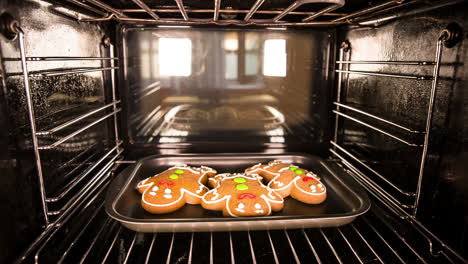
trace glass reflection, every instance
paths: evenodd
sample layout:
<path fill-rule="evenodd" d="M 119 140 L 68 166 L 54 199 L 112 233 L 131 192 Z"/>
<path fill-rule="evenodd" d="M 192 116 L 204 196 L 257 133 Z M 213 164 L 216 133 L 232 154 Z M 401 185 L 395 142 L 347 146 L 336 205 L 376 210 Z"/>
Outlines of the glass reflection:
<path fill-rule="evenodd" d="M 269 39 L 265 40 L 264 47 L 263 73 L 265 76 L 269 76 L 286 77 L 286 65 L 287 61 L 286 46 L 286 39 Z"/>
<path fill-rule="evenodd" d="M 192 49 L 192 43 L 190 39 L 186 38 L 160 38 L 158 47 L 159 49 L 159 72 L 161 76 L 191 76 Z"/>

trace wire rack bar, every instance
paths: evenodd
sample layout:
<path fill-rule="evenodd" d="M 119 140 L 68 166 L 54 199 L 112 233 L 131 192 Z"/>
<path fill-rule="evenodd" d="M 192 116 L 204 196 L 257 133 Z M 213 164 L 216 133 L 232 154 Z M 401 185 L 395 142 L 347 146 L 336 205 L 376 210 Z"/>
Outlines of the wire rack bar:
<path fill-rule="evenodd" d="M 89 219 L 83 227 L 82 225 L 80 232 L 75 236 L 74 240 L 70 243 L 65 251 L 61 256 L 58 262 L 58 264 L 59 264 L 63 263 L 65 259 L 73 248 L 79 239 L 84 233 L 87 229 L 91 223 L 96 217 L 101 209 L 104 205 L 104 203 L 98 207 Z M 39 249 L 38 253 L 40 251 Z M 39 254 L 40 253 L 36 254 L 39 255 Z"/>
<path fill-rule="evenodd" d="M 343 262 L 337 253 L 333 245 L 323 231 L 322 228 L 319 228 L 319 231 L 322 236 L 324 239 L 326 243 L 329 247 L 337 260 L 340 264 L 343 264 Z"/>
<path fill-rule="evenodd" d="M 340 71 L 338 74 L 337 87 L 337 91 L 336 100 L 338 103 L 341 102 L 341 96 L 343 81 L 343 75 Z M 335 122 L 333 139 L 336 143 L 338 139 L 339 120 L 339 116 L 335 114 Z M 341 46 L 339 50 L 339 60 L 344 60 L 345 52 L 345 47 Z M 339 71 L 343 69 L 343 65 L 339 63 L 338 67 Z M 335 109 L 336 111 L 340 111 L 339 106 L 338 105 Z"/>
<path fill-rule="evenodd" d="M 176 3 L 184 20 L 186 21 L 190 20 L 189 19 L 188 15 L 183 4 L 183 1 L 181 0 L 175 0 Z"/>
<path fill-rule="evenodd" d="M 401 74 L 384 73 L 372 72 L 364 71 L 344 70 L 336 70 L 336 72 L 340 72 L 354 74 L 363 75 L 374 76 L 389 77 L 406 79 L 421 80 L 431 80 L 434 79 L 430 76 L 420 76 Z"/>
<path fill-rule="evenodd" d="M 113 70 L 109 73 L 111 73 L 111 88 L 112 94 L 111 92 L 112 98 L 112 102 L 120 102 L 120 100 L 117 100 L 116 83 L 116 70 Z M 117 115 L 114 115 L 113 118 L 114 131 L 115 141 L 116 145 L 120 141 L 118 124 Z M 109 47 L 109 51 L 110 57 L 114 57 L 114 46 L 111 44 Z M 117 111 L 117 103 L 113 105 L 113 112 Z M 113 67 L 115 66 L 115 61 L 110 61 L 110 66 Z"/>
<path fill-rule="evenodd" d="M 405 264 L 406 263 L 396 251 L 378 231 L 367 219 L 367 217 L 362 217 L 361 219 L 369 226 L 380 239 L 390 250 L 398 259 L 400 262 Z"/>
<path fill-rule="evenodd" d="M 160 19 L 159 18 L 159 16 L 149 7 L 142 1 L 140 0 L 131 0 L 140 7 L 152 17 L 156 20 Z"/>
<path fill-rule="evenodd" d="M 114 161 L 118 158 L 123 151 L 118 151 L 116 155 L 112 157 L 108 163 L 95 175 L 95 177 L 86 184 L 81 191 L 74 196 L 60 209 L 56 211 L 50 211 L 48 215 L 54 215 L 67 214 L 73 207 L 76 202 L 87 193 L 95 190 L 95 187 L 100 185 L 111 175 L 107 174 L 110 168 L 114 165 Z"/>
<path fill-rule="evenodd" d="M 127 251 L 126 257 L 125 258 L 123 264 L 126 264 L 129 260 L 131 253 L 135 244 L 138 233 L 135 233 L 133 237 L 133 239 Z"/>
<path fill-rule="evenodd" d="M 119 226 L 119 228 L 116 233 L 109 247 L 104 256 L 103 261 L 102 259 L 101 264 L 106 262 L 116 242 L 122 231 L 122 226 Z"/>
<path fill-rule="evenodd" d="M 54 197 L 45 199 L 48 202 L 56 202 L 61 200 L 62 199 L 75 187 L 85 178 L 96 168 L 107 158 L 122 145 L 123 142 L 121 141 L 114 147 L 110 150 L 90 167 L 81 175 L 72 182 L 69 184 L 67 186 L 60 194 Z"/>
<path fill-rule="evenodd" d="M 363 173 L 353 166 L 351 162 L 350 162 L 342 156 L 332 149 L 329 149 L 331 153 L 342 161 L 350 171 L 354 173 L 356 177 L 355 178 L 356 180 L 367 187 L 372 188 L 374 189 L 372 191 L 378 194 L 387 199 L 395 206 L 399 208 L 403 208 L 407 209 L 412 208 L 412 205 L 410 206 L 402 203 L 392 196 L 386 191 L 378 185 Z M 396 212 L 398 211 L 394 211 L 396 214 L 401 216 L 402 215 Z M 329 167 L 325 167 L 327 168 L 329 172 L 331 172 L 328 168 Z"/>
<path fill-rule="evenodd" d="M 99 123 L 116 114 L 121 111 L 121 108 L 118 108 L 117 110 L 100 118 L 85 126 L 71 133 L 57 141 L 49 145 L 44 146 L 40 146 L 39 149 L 43 150 L 56 148 L 56 147 L 77 135 Z"/>
<path fill-rule="evenodd" d="M 373 130 L 374 130 L 390 137 L 400 142 L 412 147 L 421 147 L 423 146 L 413 143 L 409 142 L 401 138 L 383 130 L 360 120 L 340 112 L 333 110 L 333 113 L 355 122 L 372 129 Z"/>
<path fill-rule="evenodd" d="M 245 26 L 256 26 L 254 25 L 270 27 L 269 26 L 275 27 L 278 26 L 329 26 L 340 25 L 340 22 L 330 22 L 326 21 L 320 22 L 316 21 L 308 22 L 273 22 L 270 20 L 251 20 L 247 21 L 241 20 L 222 20 L 214 21 L 211 19 L 195 19 L 187 20 L 175 19 L 167 20 L 161 19 L 157 21 L 153 19 L 135 18 L 120 18 L 117 20 L 121 22 L 138 23 L 158 24 L 163 25 L 175 25 L 179 26 L 186 25 L 220 25 L 224 26 L 228 25 Z M 102 21 L 102 19 L 96 20 L 89 19 L 86 21 Z"/>
<path fill-rule="evenodd" d="M 154 246 L 157 235 L 157 233 L 154 233 L 152 237 L 152 240 L 149 247 L 145 260 L 145 264 L 148 264 L 150 259 L 151 254 Z"/>
<path fill-rule="evenodd" d="M 380 216 L 376 215 L 381 221 L 392 233 L 398 237 L 398 239 L 402 241 L 408 249 L 410 249 L 417 258 L 423 263 L 428 263 L 414 248 L 410 245 L 404 237 L 402 237 L 400 233 L 388 223 L 383 219 Z"/>
<path fill-rule="evenodd" d="M 320 16 L 321 16 L 326 13 L 328 13 L 344 6 L 345 2 L 343 1 L 328 1 L 331 5 L 328 7 L 321 10 L 314 14 L 307 17 L 302 20 L 304 22 L 312 21 L 313 20 Z"/>
<path fill-rule="evenodd" d="M 296 263 L 300 264 L 301 263 L 295 249 L 293 244 L 291 240 L 287 231 L 288 230 L 283 230 L 288 241 L 288 243 L 290 247 L 292 254 L 293 252 L 294 260 L 295 258 Z"/>
<path fill-rule="evenodd" d="M 276 264 L 279 264 L 278 256 L 277 256 L 276 252 L 271 236 L 270 232 L 267 229 L 267 234 L 269 241 L 272 251 L 273 256 Z"/>
<path fill-rule="evenodd" d="M 172 233 L 172 236 L 170 245 L 167 257 L 166 264 L 170 264 L 171 262 L 171 257 L 174 244 L 175 237 L 175 233 Z"/>
<path fill-rule="evenodd" d="M 217 21 L 219 17 L 220 10 L 221 0 L 214 0 L 214 8 L 213 17 L 213 21 Z"/>
<path fill-rule="evenodd" d="M 110 218 L 109 217 L 99 230 L 95 237 L 94 238 L 91 242 L 88 248 L 80 260 L 79 264 L 84 264 L 89 254 L 93 248 L 97 241 L 105 230 L 108 228 L 111 229 L 115 226 L 116 222 L 114 221 Z M 112 223 L 112 224 L 109 223 L 113 222 Z"/>
<path fill-rule="evenodd" d="M 249 14 L 252 8 L 248 10 L 236 9 L 220 9 L 218 13 L 235 14 Z M 153 12 L 162 13 L 180 13 L 180 10 L 178 8 L 174 9 L 168 8 L 158 8 L 156 9 L 152 9 Z M 186 13 L 213 13 L 213 9 L 194 9 L 186 8 Z M 284 11 L 278 10 L 256 10 L 253 14 L 257 13 L 258 14 L 279 14 Z M 287 15 L 303 15 L 308 16 L 313 15 L 317 12 L 299 11 L 292 11 Z M 145 11 L 141 9 L 121 9 L 122 12 L 127 13 L 144 13 Z M 326 13 L 322 16 L 329 16 L 334 17 L 348 15 L 346 14 L 333 12 L 335 13 Z M 252 7 L 256 7 L 255 3 Z M 266 1 L 264 0 L 256 0 L 259 1 Z M 257 8 L 261 6 L 261 4 Z"/>
<path fill-rule="evenodd" d="M 340 234 L 343 239 L 348 246 L 351 250 L 353 254 L 358 260 L 360 264 L 364 264 L 364 262 L 357 252 L 356 251 L 352 245 L 344 234 L 339 227 L 337 229 L 339 234 Z"/>
<path fill-rule="evenodd" d="M 21 62 L 23 78 L 24 86 L 26 95 L 26 99 L 28 111 L 28 115 L 30 123 L 32 136 L 32 140 L 35 158 L 37 174 L 38 179 L 40 188 L 40 194 L 42 211 L 44 215 L 45 226 L 49 226 L 48 210 L 46 202 L 46 193 L 41 162 L 41 157 L 39 151 L 39 147 L 38 138 L 34 135 L 36 135 L 36 131 L 35 114 L 33 104 L 29 78 L 29 74 L 26 61 L 25 48 L 25 43 L 23 30 L 20 28 L 18 28 L 18 42 L 20 49 Z"/>
<path fill-rule="evenodd" d="M 194 237 L 194 233 L 191 234 L 190 246 L 189 250 L 188 263 L 190 264 L 192 263 L 193 249 Z"/>
<path fill-rule="evenodd" d="M 257 0 L 248 12 L 244 18 L 245 21 L 249 21 L 254 14 L 255 13 L 256 13 L 259 7 L 263 4 L 265 0 Z"/>
<path fill-rule="evenodd" d="M 332 21 L 336 22 L 345 21 L 355 17 L 370 13 L 386 7 L 392 5 L 398 4 L 404 1 L 400 0 L 391 0 L 371 7 L 360 10 L 350 14 L 334 20 Z"/>
<path fill-rule="evenodd" d="M 414 130 L 395 123 L 387 120 L 385 119 L 369 113 L 359 109 L 343 104 L 342 103 L 334 102 L 335 105 L 342 107 L 347 109 L 361 114 L 367 116 L 385 123 L 401 129 L 411 133 L 421 133 L 420 131 Z"/>
<path fill-rule="evenodd" d="M 110 182 L 104 184 L 100 190 L 91 198 L 90 198 L 94 191 L 98 189 L 100 185 L 98 184 L 92 191 L 83 193 L 70 208 L 69 214 L 63 214 L 59 215 L 57 219 L 53 223 L 48 225 L 45 230 L 41 233 L 19 257 L 19 258 L 15 260 L 15 263 L 21 263 L 43 242 L 47 243 L 49 241 L 53 238 L 55 233 L 56 233 L 68 222 L 78 209 L 82 208 L 81 209 L 80 213 L 86 209 L 88 205 L 95 201 L 98 196 L 107 188 L 105 188 Z M 84 203 L 86 206 L 81 207 Z"/>
<path fill-rule="evenodd" d="M 399 65 L 406 65 L 425 66 L 430 66 L 435 64 L 435 62 L 431 61 L 355 61 L 343 60 L 339 60 L 335 62 L 338 64 L 380 64 Z"/>
<path fill-rule="evenodd" d="M 414 207 L 413 215 L 417 214 L 418 207 L 420 199 L 422 184 L 424 173 L 426 159 L 428 151 L 430 135 L 432 124 L 432 118 L 434 110 L 435 98 L 437 91 L 439 75 L 441 58 L 443 49 L 442 48 L 444 38 L 448 36 L 442 34 L 437 41 L 437 45 L 435 59 L 436 64 L 435 64 L 433 72 L 433 79 L 431 87 L 431 92 L 428 106 L 426 122 L 424 142 L 423 147 L 418 178 L 418 182 Z"/>
<path fill-rule="evenodd" d="M 354 225 L 355 224 L 350 224 L 351 227 L 357 234 L 376 257 L 379 261 L 380 263 L 384 264 L 384 263 L 380 256 L 379 256 L 371 245 L 365 238 L 361 233 Z"/>
<path fill-rule="evenodd" d="M 86 1 L 95 5 L 105 10 L 106 11 L 111 13 L 118 17 L 124 17 L 122 18 L 128 17 L 120 11 L 98 0 L 86 0 Z"/>
<path fill-rule="evenodd" d="M 108 104 L 96 109 L 86 113 L 66 122 L 51 129 L 45 131 L 41 131 L 35 133 L 39 136 L 42 135 L 50 135 L 55 133 L 88 117 L 97 113 L 101 112 L 101 111 L 122 102 L 119 100 L 116 101 Z"/>
<path fill-rule="evenodd" d="M 250 251 L 252 258 L 252 263 L 255 264 L 257 263 L 255 254 L 255 250 L 254 250 L 251 237 L 250 232 L 251 231 L 247 231 L 249 245 L 250 247 Z"/>
<path fill-rule="evenodd" d="M 106 13 L 100 10 L 90 6 L 78 0 L 65 0 L 67 1 L 83 8 L 87 10 L 103 16 L 107 14 Z"/>
<path fill-rule="evenodd" d="M 299 0 L 294 2 L 281 13 L 279 14 L 275 17 L 273 19 L 274 22 L 278 22 L 280 19 L 287 15 L 292 11 L 305 4 L 323 3 L 327 3 L 333 5 L 333 7 L 337 7 L 331 10 L 334 10 L 344 5 L 344 1 L 342 0 Z M 318 12 L 317 13 L 306 18 L 302 21 L 308 21 L 313 19 L 329 11 L 330 7 L 323 9 Z"/>
<path fill-rule="evenodd" d="M 315 248 L 312 244 L 308 236 L 304 230 L 303 228 L 301 231 L 307 242 L 316 260 L 318 264 L 322 264 L 322 263 L 317 252 Z"/>
<path fill-rule="evenodd" d="M 72 74 L 77 74 L 93 72 L 104 71 L 118 69 L 118 67 L 100 67 L 98 68 L 87 68 L 67 69 L 57 69 L 48 71 L 32 72 L 31 72 L 30 76 L 35 77 L 48 77 L 65 75 Z"/>

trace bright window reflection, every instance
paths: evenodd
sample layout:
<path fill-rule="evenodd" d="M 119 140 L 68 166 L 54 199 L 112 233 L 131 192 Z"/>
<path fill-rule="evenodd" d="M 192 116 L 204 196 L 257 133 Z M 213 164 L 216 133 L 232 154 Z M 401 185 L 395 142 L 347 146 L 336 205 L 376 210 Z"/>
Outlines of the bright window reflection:
<path fill-rule="evenodd" d="M 186 38 L 159 38 L 159 72 L 161 76 L 190 76 L 191 74 L 192 46 L 192 43 L 190 39 Z"/>
<path fill-rule="evenodd" d="M 271 76 L 286 77 L 286 64 L 287 57 L 286 50 L 286 41 L 283 39 L 271 39 L 265 40 L 264 49 L 263 72 L 264 76 Z"/>

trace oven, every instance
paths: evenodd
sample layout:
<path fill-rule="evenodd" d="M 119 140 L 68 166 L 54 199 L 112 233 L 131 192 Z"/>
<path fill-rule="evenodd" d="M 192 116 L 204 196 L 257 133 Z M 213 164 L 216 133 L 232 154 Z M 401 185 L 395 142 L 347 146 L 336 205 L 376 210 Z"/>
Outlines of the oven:
<path fill-rule="evenodd" d="M 210 1 L 174 0 L 25 0 L 0 2 L 0 110 L 2 157 L 1 161 L 2 213 L 0 262 L 5 263 L 466 263 L 468 248 L 468 153 L 468 84 L 467 2 L 460 0 L 388 0 L 384 1 L 346 0 L 218 0 Z M 154 232 L 135 231 L 111 217 L 106 205 L 116 192 L 116 181 L 129 178 L 129 173 L 142 159 L 153 157 L 174 162 L 194 155 L 235 167 L 240 157 L 255 160 L 259 157 L 311 155 L 340 172 L 333 177 L 353 182 L 370 198 L 370 209 L 345 223 L 325 222 L 312 227 L 287 224 L 245 225 L 241 228 L 204 230 L 190 229 Z"/>

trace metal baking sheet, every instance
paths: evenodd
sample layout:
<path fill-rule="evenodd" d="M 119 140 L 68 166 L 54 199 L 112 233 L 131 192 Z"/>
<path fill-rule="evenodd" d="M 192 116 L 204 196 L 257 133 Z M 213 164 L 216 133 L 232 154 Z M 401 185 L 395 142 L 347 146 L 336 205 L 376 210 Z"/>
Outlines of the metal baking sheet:
<path fill-rule="evenodd" d="M 109 215 L 130 229 L 141 232 L 191 232 L 214 231 L 263 230 L 340 226 L 350 223 L 358 216 L 366 212 L 370 207 L 370 201 L 365 192 L 356 181 L 339 166 L 332 162 L 323 160 L 315 156 L 294 153 L 277 155 L 265 154 L 229 154 L 201 155 L 153 156 L 145 158 L 121 172 L 113 181 L 106 196 L 106 210 Z M 199 205 L 187 205 L 172 213 L 161 215 L 155 215 L 145 212 L 140 204 L 141 195 L 135 188 L 138 182 L 143 179 L 161 172 L 174 165 L 185 164 L 196 166 L 204 165 L 216 169 L 218 173 L 231 172 L 242 172 L 247 168 L 260 162 L 264 163 L 274 159 L 278 159 L 293 163 L 316 173 L 327 187 L 327 199 L 322 204 L 316 205 L 304 204 L 289 197 L 285 198 L 284 209 L 269 216 L 253 217 L 222 217 L 221 212 L 205 210 Z"/>

